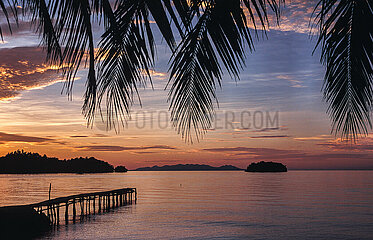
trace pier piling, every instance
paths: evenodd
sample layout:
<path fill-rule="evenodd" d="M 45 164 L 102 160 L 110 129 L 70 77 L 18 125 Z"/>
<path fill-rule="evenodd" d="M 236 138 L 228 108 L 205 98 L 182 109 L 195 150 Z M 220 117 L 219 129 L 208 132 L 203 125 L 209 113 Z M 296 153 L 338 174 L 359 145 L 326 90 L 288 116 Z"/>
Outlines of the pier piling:
<path fill-rule="evenodd" d="M 82 220 L 87 215 L 94 214 L 104 212 L 109 212 L 111 209 L 132 203 L 132 199 L 137 200 L 137 192 L 136 188 L 125 188 L 110 191 L 90 193 L 74 195 L 66 197 L 62 197 L 49 200 L 34 204 L 26 205 L 24 206 L 29 206 L 35 209 L 39 213 L 45 213 L 49 220 L 51 225 L 59 225 L 61 220 L 60 217 L 60 207 L 64 212 L 62 221 L 64 220 L 65 224 L 69 223 L 71 217 L 74 224 L 78 215 L 79 215 Z M 72 205 L 72 215 L 70 217 L 69 208 L 70 205 Z M 79 202 L 79 211 L 76 209 Z"/>

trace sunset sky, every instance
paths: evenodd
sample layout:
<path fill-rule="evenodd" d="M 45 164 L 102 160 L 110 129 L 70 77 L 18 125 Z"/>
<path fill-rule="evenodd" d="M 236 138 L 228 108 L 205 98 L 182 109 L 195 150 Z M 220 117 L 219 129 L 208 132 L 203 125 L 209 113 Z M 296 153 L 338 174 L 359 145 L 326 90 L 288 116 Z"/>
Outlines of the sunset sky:
<path fill-rule="evenodd" d="M 98 117 L 93 128 L 87 128 L 86 121 L 81 112 L 82 100 L 87 72 L 85 69 L 80 70 L 74 83 L 72 102 L 65 94 L 61 94 L 63 87 L 63 79 L 56 71 L 56 67 L 44 65 L 45 53 L 38 47 L 40 40 L 33 32 L 26 20 L 20 22 L 19 28 L 14 27 L 13 35 L 5 34 L 4 41 L 0 43 L 0 155 L 19 149 L 45 154 L 63 159 L 80 156 L 92 156 L 109 162 L 114 165 L 124 165 L 130 169 L 145 166 L 186 163 L 209 164 L 215 166 L 230 164 L 244 168 L 252 162 L 261 160 L 282 162 L 292 169 L 336 169 L 355 168 L 362 169 L 373 168 L 373 137 L 367 137 L 352 145 L 343 143 L 331 135 L 331 123 L 326 113 L 327 107 L 323 100 L 322 89 L 324 68 L 319 62 L 319 53 L 312 54 L 316 39 L 309 38 L 309 18 L 315 5 L 314 1 L 291 0 L 283 10 L 280 29 L 273 25 L 268 34 L 268 39 L 261 37 L 255 46 L 256 50 L 251 55 L 248 51 L 246 65 L 237 82 L 225 73 L 222 89 L 217 89 L 219 104 L 215 129 L 209 130 L 203 138 L 191 144 L 185 142 L 168 121 L 165 113 L 168 109 L 167 97 L 168 89 L 164 90 L 168 81 L 167 64 L 170 54 L 164 41 L 158 39 L 156 67 L 153 72 L 153 90 L 150 83 L 145 87 L 140 87 L 141 106 L 137 101 L 132 110 L 132 117 L 127 126 L 116 133 L 114 129 L 108 131 Z M 273 117 L 277 112 L 278 124 L 272 125 L 261 124 L 252 118 L 242 119 L 241 117 L 255 114 L 269 114 Z M 6 27 L 4 16 L 0 15 L 0 23 L 4 31 Z M 100 29 L 96 27 L 96 40 L 99 39 Z"/>

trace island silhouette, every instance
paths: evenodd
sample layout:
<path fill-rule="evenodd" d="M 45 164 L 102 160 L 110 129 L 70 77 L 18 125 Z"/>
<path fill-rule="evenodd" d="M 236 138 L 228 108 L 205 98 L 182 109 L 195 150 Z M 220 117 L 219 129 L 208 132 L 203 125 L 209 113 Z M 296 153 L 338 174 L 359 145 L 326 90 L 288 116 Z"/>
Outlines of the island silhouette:
<path fill-rule="evenodd" d="M 115 171 L 120 172 L 125 172 L 128 170 L 123 166 L 119 166 L 115 168 L 107 162 L 97 159 L 93 157 L 81 157 L 69 159 L 60 160 L 54 157 L 48 157 L 44 154 L 43 156 L 38 153 L 26 152 L 22 150 L 18 150 L 13 152 L 9 153 L 2 157 L 0 157 L 0 174 L 26 174 L 49 173 L 76 173 L 80 174 L 85 173 L 110 173 Z"/>
<path fill-rule="evenodd" d="M 114 171 L 117 172 L 126 172 L 129 170 L 124 166 L 118 166 L 116 167 L 115 167 Z"/>
<path fill-rule="evenodd" d="M 281 163 L 272 162 L 268 162 L 260 161 L 262 162 L 255 163 L 251 163 L 247 168 L 245 171 L 246 172 L 287 172 L 287 167 Z"/>
<path fill-rule="evenodd" d="M 175 165 L 170 165 L 158 166 L 156 165 L 152 167 L 143 167 L 135 169 L 135 171 L 229 171 L 244 170 L 237 167 L 230 165 L 225 165 L 218 167 L 214 167 L 209 165 L 201 164 L 179 164 Z"/>

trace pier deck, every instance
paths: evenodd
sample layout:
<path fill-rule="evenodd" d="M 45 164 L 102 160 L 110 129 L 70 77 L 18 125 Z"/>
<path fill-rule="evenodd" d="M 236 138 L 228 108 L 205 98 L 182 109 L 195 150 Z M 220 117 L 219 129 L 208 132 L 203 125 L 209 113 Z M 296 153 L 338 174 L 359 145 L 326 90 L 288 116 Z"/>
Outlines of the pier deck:
<path fill-rule="evenodd" d="M 136 188 L 125 188 L 108 191 L 79 194 L 47 200 L 39 203 L 19 206 L 20 207 L 31 207 L 40 214 L 44 213 L 49 219 L 51 225 L 59 225 L 62 221 L 67 225 L 71 219 L 74 223 L 79 215 L 80 219 L 90 215 L 103 212 L 107 212 L 114 208 L 130 204 L 137 200 L 137 192 Z"/>

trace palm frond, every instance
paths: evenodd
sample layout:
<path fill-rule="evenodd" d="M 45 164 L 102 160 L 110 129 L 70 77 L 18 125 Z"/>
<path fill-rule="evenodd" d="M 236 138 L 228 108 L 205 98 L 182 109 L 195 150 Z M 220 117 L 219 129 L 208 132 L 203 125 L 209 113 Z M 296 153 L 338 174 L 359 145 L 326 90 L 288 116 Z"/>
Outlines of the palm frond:
<path fill-rule="evenodd" d="M 133 45 L 139 42 L 132 28 L 134 27 L 134 18 L 139 6 L 138 6 L 135 1 L 122 2 L 121 10 L 114 13 L 111 9 L 110 20 L 110 26 L 103 35 L 101 40 L 98 54 L 98 58 L 102 60 L 99 67 L 99 82 L 98 99 L 99 105 L 106 97 L 107 113 L 107 120 L 108 124 L 112 124 L 116 117 L 121 119 L 129 113 L 130 106 L 133 101 L 133 90 L 137 88 L 136 81 L 142 76 L 139 71 L 141 63 L 140 59 L 149 59 L 149 57 L 144 55 L 140 56 L 143 44 L 137 46 Z M 131 41 L 136 40 L 136 43 Z"/>
<path fill-rule="evenodd" d="M 172 51 L 170 82 L 172 84 L 169 97 L 173 124 L 186 140 L 192 140 L 191 132 L 193 128 L 197 137 L 210 126 L 213 118 L 215 93 L 216 86 L 221 84 L 224 67 L 234 79 L 239 79 L 240 70 L 245 66 L 246 49 L 253 51 L 252 31 L 248 28 L 253 22 L 255 34 L 260 29 L 267 30 L 269 10 L 273 11 L 278 19 L 281 0 L 134 0 L 118 1 L 113 5 L 107 0 L 75 0 L 67 1 L 61 0 L 51 1 L 46 4 L 45 0 L 24 0 L 32 11 L 34 20 L 39 24 L 38 29 L 43 35 L 43 40 L 47 48 L 50 59 L 56 61 L 61 58 L 61 64 L 69 66 L 64 71 L 67 81 L 65 86 L 70 93 L 75 75 L 85 57 L 89 65 L 89 70 L 83 111 L 89 122 L 92 121 L 96 108 L 106 101 L 108 123 L 120 117 L 122 121 L 128 114 L 134 98 L 137 93 L 137 85 L 150 77 L 150 69 L 153 65 L 156 52 L 151 21 L 155 21 L 158 29 Z M 98 61 L 98 82 L 96 78 L 94 45 L 91 22 L 93 14 L 104 20 L 105 31 L 99 44 Z M 176 27 L 182 39 L 176 49 L 171 23 Z M 249 16 L 245 15 L 245 10 L 249 12 Z"/>
<path fill-rule="evenodd" d="M 79 68 L 81 67 L 84 57 L 89 66 L 84 105 L 83 110 L 87 109 L 94 110 L 96 103 L 96 93 L 95 52 L 91 21 L 91 6 L 89 0 L 72 0 L 68 1 L 62 0 L 49 1 L 41 0 L 21 0 L 21 4 L 24 14 L 31 14 L 32 23 L 37 25 L 36 30 L 42 35 L 43 43 L 47 50 L 47 59 L 52 63 L 62 67 L 63 72 L 66 78 L 65 89 L 69 95 L 72 89 L 73 81 Z M 18 0 L 14 1 L 15 7 L 18 3 Z"/>
<path fill-rule="evenodd" d="M 184 39 L 179 51 L 172 63 L 171 78 L 175 78 L 170 91 L 170 97 L 172 109 L 171 114 L 171 118 L 177 131 L 186 139 L 191 139 L 190 130 L 194 128 L 197 138 L 202 131 L 210 128 L 213 111 L 213 103 L 210 96 L 215 97 L 215 82 L 210 80 L 216 77 L 221 80 L 220 70 L 216 63 L 217 61 L 216 56 L 207 37 L 207 26 L 209 19 L 210 11 L 206 10 L 193 30 Z"/>
<path fill-rule="evenodd" d="M 163 37 L 171 48 L 171 49 L 175 46 L 175 42 L 173 34 L 170 23 L 165 10 L 165 6 L 162 1 L 158 0 L 147 0 L 145 1 L 147 9 L 152 16 L 158 27 Z M 172 13 L 173 13 L 172 9 L 170 8 L 166 8 Z"/>
<path fill-rule="evenodd" d="M 240 70 L 244 67 L 246 55 L 245 46 L 249 46 L 247 50 L 252 51 L 254 47 L 251 33 L 249 27 L 249 20 L 253 23 L 259 18 L 261 29 L 265 29 L 268 22 L 267 6 L 275 11 L 275 16 L 279 14 L 279 6 L 276 1 L 244 1 L 244 5 L 240 0 L 234 0 L 226 1 L 222 0 L 200 1 L 191 1 L 190 10 L 178 14 L 184 16 L 184 25 L 190 28 L 195 15 L 198 22 L 187 32 L 185 37 L 179 45 L 172 59 L 170 77 L 171 86 L 169 96 L 172 123 L 176 129 L 186 141 L 193 141 L 193 137 L 197 138 L 211 127 L 214 114 L 214 105 L 216 85 L 221 85 L 223 71 L 221 63 L 233 78 L 239 79 Z M 248 8 L 252 15 L 248 19 L 244 12 L 244 7 Z M 203 15 L 197 17 L 201 11 Z M 258 31 L 255 26 L 254 32 Z"/>
<path fill-rule="evenodd" d="M 24 13 L 29 10 L 31 13 L 31 20 L 33 24 L 37 25 L 36 29 L 42 36 L 42 40 L 43 44 L 47 49 L 47 61 L 53 64 L 57 65 L 61 65 L 62 59 L 62 52 L 58 37 L 55 31 L 49 11 L 47 4 L 44 0 L 30 0 L 26 1 L 23 1 L 22 4 L 23 11 Z"/>
<path fill-rule="evenodd" d="M 373 69 L 373 2 L 366 0 L 323 0 L 319 2 L 319 12 L 315 15 L 320 28 L 320 34 L 317 45 L 321 47 L 322 54 L 321 61 L 326 66 L 325 81 L 323 90 L 325 98 L 329 105 L 328 111 L 333 123 L 333 131 L 336 135 L 340 134 L 342 139 L 354 140 L 361 134 L 365 136 L 372 127 L 370 115 L 373 99 L 372 91 Z"/>
<path fill-rule="evenodd" d="M 68 65 L 64 73 L 66 77 L 67 81 L 65 85 L 68 93 L 71 91 L 73 82 L 77 71 L 81 65 L 84 56 L 89 63 L 88 77 L 87 80 L 84 105 L 83 108 L 85 115 L 89 115 L 90 111 L 94 111 L 96 104 L 96 88 L 97 86 L 95 72 L 95 58 L 91 19 L 91 7 L 88 0 L 76 0 L 66 1 L 60 0 L 58 1 L 52 1 L 50 7 L 52 13 L 51 17 L 56 19 L 55 28 L 60 40 L 60 42 L 64 47 L 62 58 L 64 63 Z"/>
<path fill-rule="evenodd" d="M 106 102 L 106 114 L 108 127 L 116 127 L 117 124 L 124 122 L 129 114 L 131 106 L 134 100 L 134 96 L 138 96 L 137 87 L 138 84 L 145 84 L 146 76 L 150 79 L 150 69 L 153 65 L 155 50 L 154 38 L 150 24 L 150 14 L 153 14 L 153 18 L 157 20 L 160 24 L 158 25 L 170 46 L 174 46 L 174 38 L 161 1 L 131 0 L 129 1 L 122 1 L 118 3 L 117 9 L 114 12 L 111 7 L 107 6 L 109 26 L 103 35 L 99 45 L 98 57 L 101 61 L 99 65 L 98 100 L 98 106 L 104 101 Z M 154 9 L 150 12 L 150 6 Z"/>
<path fill-rule="evenodd" d="M 14 16 L 16 17 L 16 15 L 13 7 L 11 7 L 15 5 L 8 0 L 6 3 L 4 0 L 0 0 L 0 8 L 4 15 L 6 19 L 10 33 L 12 33 L 12 31 L 10 23 L 10 16 L 8 12 L 7 7 L 8 6 L 6 5 L 10 6 Z M 0 27 L 0 36 L 2 41 L 4 40 L 3 38 L 3 34 L 1 26 Z M 5 4 L 7 3 L 7 5 Z"/>

